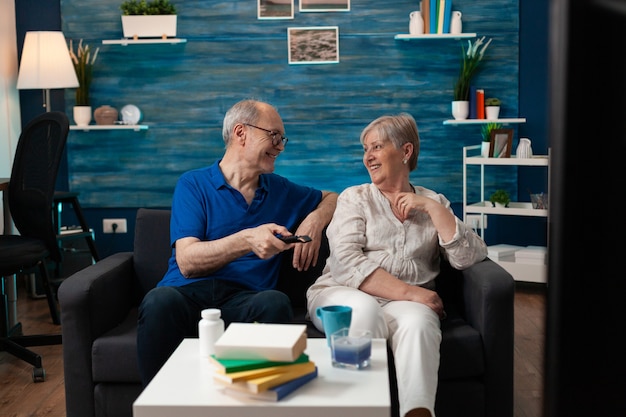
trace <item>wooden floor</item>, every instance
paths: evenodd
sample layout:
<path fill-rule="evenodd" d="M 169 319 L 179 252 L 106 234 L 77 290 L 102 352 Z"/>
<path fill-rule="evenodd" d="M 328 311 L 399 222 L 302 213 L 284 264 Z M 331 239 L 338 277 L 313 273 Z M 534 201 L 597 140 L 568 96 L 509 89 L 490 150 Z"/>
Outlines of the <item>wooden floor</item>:
<path fill-rule="evenodd" d="M 542 413 L 542 380 L 544 336 L 545 288 L 542 284 L 518 284 L 515 297 L 514 410 L 514 417 L 540 417 Z M 0 417 L 65 417 L 65 401 L 62 354 L 62 345 L 30 348 L 42 356 L 46 375 L 45 381 L 36 383 L 32 382 L 32 366 L 4 352 L 0 353 Z M 33 299 L 27 293 L 23 285 L 18 285 L 18 315 L 23 327 L 24 334 L 32 334 L 60 332 L 60 327 L 52 323 L 45 299 Z"/>

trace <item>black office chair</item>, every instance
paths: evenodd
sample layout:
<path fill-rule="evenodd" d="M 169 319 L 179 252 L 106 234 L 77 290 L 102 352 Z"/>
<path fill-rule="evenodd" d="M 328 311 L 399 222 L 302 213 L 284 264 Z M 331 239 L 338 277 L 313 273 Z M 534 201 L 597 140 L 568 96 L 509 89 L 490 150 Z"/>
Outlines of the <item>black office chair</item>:
<path fill-rule="evenodd" d="M 27 124 L 20 136 L 16 150 L 8 190 L 9 209 L 14 223 L 20 235 L 0 234 L 0 284 L 1 292 L 0 303 L 2 319 L 0 323 L 0 350 L 8 352 L 33 365 L 33 380 L 38 383 L 46 379 L 41 356 L 26 347 L 61 344 L 61 334 L 41 335 L 22 335 L 21 323 L 11 324 L 9 318 L 5 279 L 15 280 L 15 274 L 28 272 L 39 269 L 53 322 L 60 325 L 59 314 L 55 298 L 49 284 L 48 262 L 61 262 L 61 256 L 54 221 L 53 199 L 57 174 L 69 131 L 69 121 L 66 115 L 60 112 L 47 112 L 38 116 Z"/>

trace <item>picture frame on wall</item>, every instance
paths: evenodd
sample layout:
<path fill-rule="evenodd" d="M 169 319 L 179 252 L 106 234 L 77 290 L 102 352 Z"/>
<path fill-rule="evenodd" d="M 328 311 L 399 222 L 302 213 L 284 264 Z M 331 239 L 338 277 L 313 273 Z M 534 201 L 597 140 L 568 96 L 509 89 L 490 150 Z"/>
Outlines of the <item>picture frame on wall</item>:
<path fill-rule="evenodd" d="M 299 8 L 300 12 L 333 12 L 350 11 L 350 0 L 299 0 Z"/>
<path fill-rule="evenodd" d="M 512 143 L 513 129 L 495 129 L 491 131 L 489 157 L 500 158 L 510 158 L 511 154 Z"/>
<path fill-rule="evenodd" d="M 339 30 L 338 26 L 329 26 L 327 27 L 294 27 L 288 28 L 288 60 L 289 64 L 326 64 L 339 62 Z"/>
<path fill-rule="evenodd" d="M 294 0 L 258 0 L 257 13 L 257 19 L 294 19 Z"/>

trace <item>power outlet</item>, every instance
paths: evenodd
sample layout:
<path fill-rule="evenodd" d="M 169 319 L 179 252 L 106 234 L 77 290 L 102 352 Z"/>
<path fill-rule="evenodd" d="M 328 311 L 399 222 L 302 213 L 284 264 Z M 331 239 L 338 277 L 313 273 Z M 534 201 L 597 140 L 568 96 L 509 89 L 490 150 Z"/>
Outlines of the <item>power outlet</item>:
<path fill-rule="evenodd" d="M 467 224 L 474 229 L 486 229 L 487 227 L 487 216 L 485 215 L 467 215 L 466 218 L 467 219 L 466 224 Z M 480 223 L 484 220 L 484 226 Z"/>
<path fill-rule="evenodd" d="M 122 218 L 116 219 L 103 219 L 103 233 L 107 234 L 114 233 L 118 234 L 121 233 L 127 233 L 127 223 L 126 219 Z M 115 231 L 114 229 L 114 225 L 116 225 Z"/>

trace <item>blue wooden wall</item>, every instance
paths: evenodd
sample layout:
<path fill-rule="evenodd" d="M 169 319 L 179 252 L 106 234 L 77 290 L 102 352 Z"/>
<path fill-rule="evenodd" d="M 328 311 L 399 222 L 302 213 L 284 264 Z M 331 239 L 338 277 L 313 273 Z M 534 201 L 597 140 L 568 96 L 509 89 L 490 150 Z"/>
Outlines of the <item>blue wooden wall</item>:
<path fill-rule="evenodd" d="M 441 122 L 451 118 L 452 87 L 459 69 L 462 43 L 467 46 L 467 40 L 394 40 L 394 34 L 408 33 L 409 13 L 418 8 L 418 1 L 394 1 L 352 0 L 350 12 L 299 13 L 297 0 L 293 19 L 277 20 L 257 19 L 257 0 L 202 1 L 198 0 L 173 0 L 178 9 L 178 37 L 187 39 L 187 43 L 175 45 L 103 45 L 101 40 L 122 38 L 119 0 L 61 0 L 62 26 L 66 38 L 100 47 L 91 92 L 93 109 L 106 103 L 118 109 L 129 103 L 140 107 L 148 131 L 71 131 L 67 147 L 70 190 L 81 192 L 81 204 L 86 207 L 169 207 L 174 184 L 182 172 L 210 164 L 224 153 L 220 126 L 226 110 L 239 99 L 254 97 L 274 103 L 283 118 L 290 143 L 276 163 L 276 172 L 301 183 L 339 192 L 348 186 L 370 181 L 363 166 L 359 134 L 368 123 L 380 115 L 407 111 L 417 119 L 422 145 L 418 168 L 412 175 L 412 182 L 443 192 L 452 202 L 462 202 L 462 147 L 480 143 L 480 126 L 444 126 Z M 452 8 L 463 12 L 463 30 L 493 39 L 474 84 L 503 100 L 502 117 L 525 117 L 518 114 L 519 18 L 518 0 L 455 0 Z M 339 63 L 319 65 L 288 65 L 287 27 L 339 26 Z M 506 188 L 516 193 L 516 171 L 512 170 L 487 183 L 487 189 Z M 66 113 L 72 114 L 74 90 L 66 90 Z M 517 145 L 517 126 L 511 125 L 515 130 L 513 147 Z"/>

